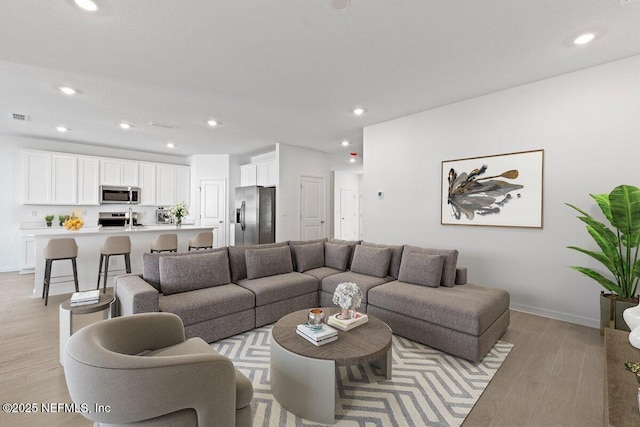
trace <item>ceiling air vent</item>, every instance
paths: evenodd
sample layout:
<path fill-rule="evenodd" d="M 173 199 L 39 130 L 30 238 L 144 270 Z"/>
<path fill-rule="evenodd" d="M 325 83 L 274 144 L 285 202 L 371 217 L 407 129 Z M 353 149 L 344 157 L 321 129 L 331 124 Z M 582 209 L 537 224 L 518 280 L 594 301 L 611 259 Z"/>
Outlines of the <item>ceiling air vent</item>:
<path fill-rule="evenodd" d="M 178 126 L 170 124 L 163 123 L 152 121 L 149 124 L 152 126 L 168 129 L 176 129 Z"/>
<path fill-rule="evenodd" d="M 30 119 L 31 118 L 27 115 L 26 114 L 12 113 L 12 117 L 14 120 L 25 121 L 29 121 Z"/>
<path fill-rule="evenodd" d="M 629 3 L 637 1 L 638 0 L 620 0 L 620 4 L 623 5 L 625 5 Z"/>

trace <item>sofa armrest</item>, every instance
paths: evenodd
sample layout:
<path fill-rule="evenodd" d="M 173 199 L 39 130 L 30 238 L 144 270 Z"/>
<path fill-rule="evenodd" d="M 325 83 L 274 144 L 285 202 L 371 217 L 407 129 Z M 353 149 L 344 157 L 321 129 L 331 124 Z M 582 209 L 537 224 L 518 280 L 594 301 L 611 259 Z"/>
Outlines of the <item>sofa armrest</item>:
<path fill-rule="evenodd" d="M 122 275 L 115 278 L 115 291 L 117 300 L 118 316 L 149 312 L 159 312 L 159 294 L 158 290 L 144 280 L 138 275 L 130 274 L 132 275 Z"/>
<path fill-rule="evenodd" d="M 465 267 L 457 267 L 456 270 L 455 285 L 463 285 L 467 283 L 467 268 Z"/>

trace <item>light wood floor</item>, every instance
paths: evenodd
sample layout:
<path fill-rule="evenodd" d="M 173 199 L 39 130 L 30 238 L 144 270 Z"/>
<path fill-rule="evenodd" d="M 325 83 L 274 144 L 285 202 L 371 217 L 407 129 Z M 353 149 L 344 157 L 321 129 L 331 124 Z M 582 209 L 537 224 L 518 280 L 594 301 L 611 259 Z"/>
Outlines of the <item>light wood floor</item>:
<path fill-rule="evenodd" d="M 510 328 L 502 339 L 515 346 L 462 426 L 468 427 L 485 426 L 568 426 L 583 427 L 603 425 L 603 339 L 598 330 L 519 312 L 512 312 Z M 0 272 L 0 402 L 71 403 L 66 387 L 63 368 L 59 364 L 58 305 L 70 295 L 51 296 L 47 308 L 40 298 L 31 298 L 34 276 Z M 69 413 L 29 414 L 12 414 L 0 413 L 0 426 L 91 426 L 91 423 L 78 414 Z M 101 319 L 101 313 L 77 316 L 75 328 Z"/>

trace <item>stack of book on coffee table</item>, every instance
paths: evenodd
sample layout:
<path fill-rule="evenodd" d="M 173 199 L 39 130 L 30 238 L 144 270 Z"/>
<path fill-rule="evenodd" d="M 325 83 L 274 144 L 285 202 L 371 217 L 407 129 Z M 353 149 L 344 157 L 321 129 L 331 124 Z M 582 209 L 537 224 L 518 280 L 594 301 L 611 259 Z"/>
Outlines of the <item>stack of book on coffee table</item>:
<path fill-rule="evenodd" d="M 334 315 L 330 316 L 327 321 L 328 324 L 343 331 L 348 331 L 356 327 L 368 322 L 368 318 L 367 314 L 356 312 L 355 318 L 349 319 L 341 319 L 339 313 Z"/>
<path fill-rule="evenodd" d="M 70 300 L 70 306 L 73 307 L 98 303 L 99 302 L 100 290 L 89 290 L 91 291 L 74 292 Z"/>
<path fill-rule="evenodd" d="M 314 345 L 319 346 L 332 342 L 338 339 L 338 335 L 336 330 L 325 324 L 323 324 L 321 328 L 314 328 L 305 323 L 297 325 L 296 332 L 301 336 L 306 339 Z"/>

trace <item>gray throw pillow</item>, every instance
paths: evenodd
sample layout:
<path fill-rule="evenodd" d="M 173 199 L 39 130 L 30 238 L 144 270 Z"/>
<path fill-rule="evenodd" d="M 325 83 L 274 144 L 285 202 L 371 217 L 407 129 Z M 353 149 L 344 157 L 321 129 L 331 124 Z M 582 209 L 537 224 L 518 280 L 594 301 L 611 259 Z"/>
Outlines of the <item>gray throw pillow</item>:
<path fill-rule="evenodd" d="M 304 272 L 316 268 L 324 267 L 324 243 L 322 242 L 300 245 L 295 245 L 291 247 L 294 257 L 297 272 Z"/>
<path fill-rule="evenodd" d="M 389 248 L 380 248 L 356 245 L 353 260 L 351 264 L 351 271 L 377 277 L 383 278 L 387 276 L 391 256 L 391 252 Z"/>
<path fill-rule="evenodd" d="M 288 246 L 285 247 L 276 247 L 264 249 L 250 249 L 245 252 L 247 277 L 249 279 L 253 279 L 281 274 L 289 273 L 293 271 L 293 267 L 291 255 L 291 251 Z"/>
<path fill-rule="evenodd" d="M 160 279 L 159 262 L 160 258 L 174 256 L 190 256 L 198 254 L 217 252 L 228 252 L 226 247 L 202 250 L 195 252 L 169 253 L 143 253 L 142 259 L 143 277 L 144 280 L 155 288 L 160 291 Z"/>
<path fill-rule="evenodd" d="M 389 248 L 391 252 L 391 258 L 390 262 L 388 275 L 396 279 L 398 279 L 404 245 L 388 245 L 372 243 L 363 241 L 361 244 L 363 246 L 368 246 L 382 248 Z"/>
<path fill-rule="evenodd" d="M 443 268 L 444 257 L 441 255 L 431 255 L 423 253 L 409 252 L 403 255 L 400 267 L 398 280 L 404 282 L 432 287 L 439 287 L 440 285 Z"/>
<path fill-rule="evenodd" d="M 328 267 L 343 271 L 346 271 L 350 260 L 352 251 L 351 246 L 345 244 L 341 244 L 331 243 L 328 242 L 324 244 L 325 260 L 325 266 Z"/>
<path fill-rule="evenodd" d="M 351 249 L 351 251 L 350 258 L 348 263 L 347 268 L 350 268 L 352 261 L 353 263 L 353 258 L 355 254 L 355 246 L 360 245 L 361 241 L 351 241 L 339 239 L 330 238 L 329 237 L 328 242 L 334 244 L 348 245 Z"/>
<path fill-rule="evenodd" d="M 233 283 L 236 283 L 240 280 L 247 278 L 246 259 L 245 254 L 247 250 L 254 249 L 259 249 L 275 247 L 289 247 L 288 242 L 282 242 L 278 243 L 264 244 L 259 245 L 237 246 L 229 246 L 228 249 L 231 273 L 231 278 Z"/>
<path fill-rule="evenodd" d="M 434 255 L 440 255 L 444 256 L 443 269 L 440 285 L 442 286 L 451 287 L 455 286 L 456 271 L 458 252 L 457 250 L 438 249 L 424 248 L 407 245 L 405 245 L 403 254 L 410 252 L 424 253 Z"/>
<path fill-rule="evenodd" d="M 163 294 L 167 295 L 211 287 L 230 283 L 230 274 L 228 256 L 225 250 L 219 252 L 196 254 L 188 256 L 159 257 L 160 285 L 160 289 Z"/>

